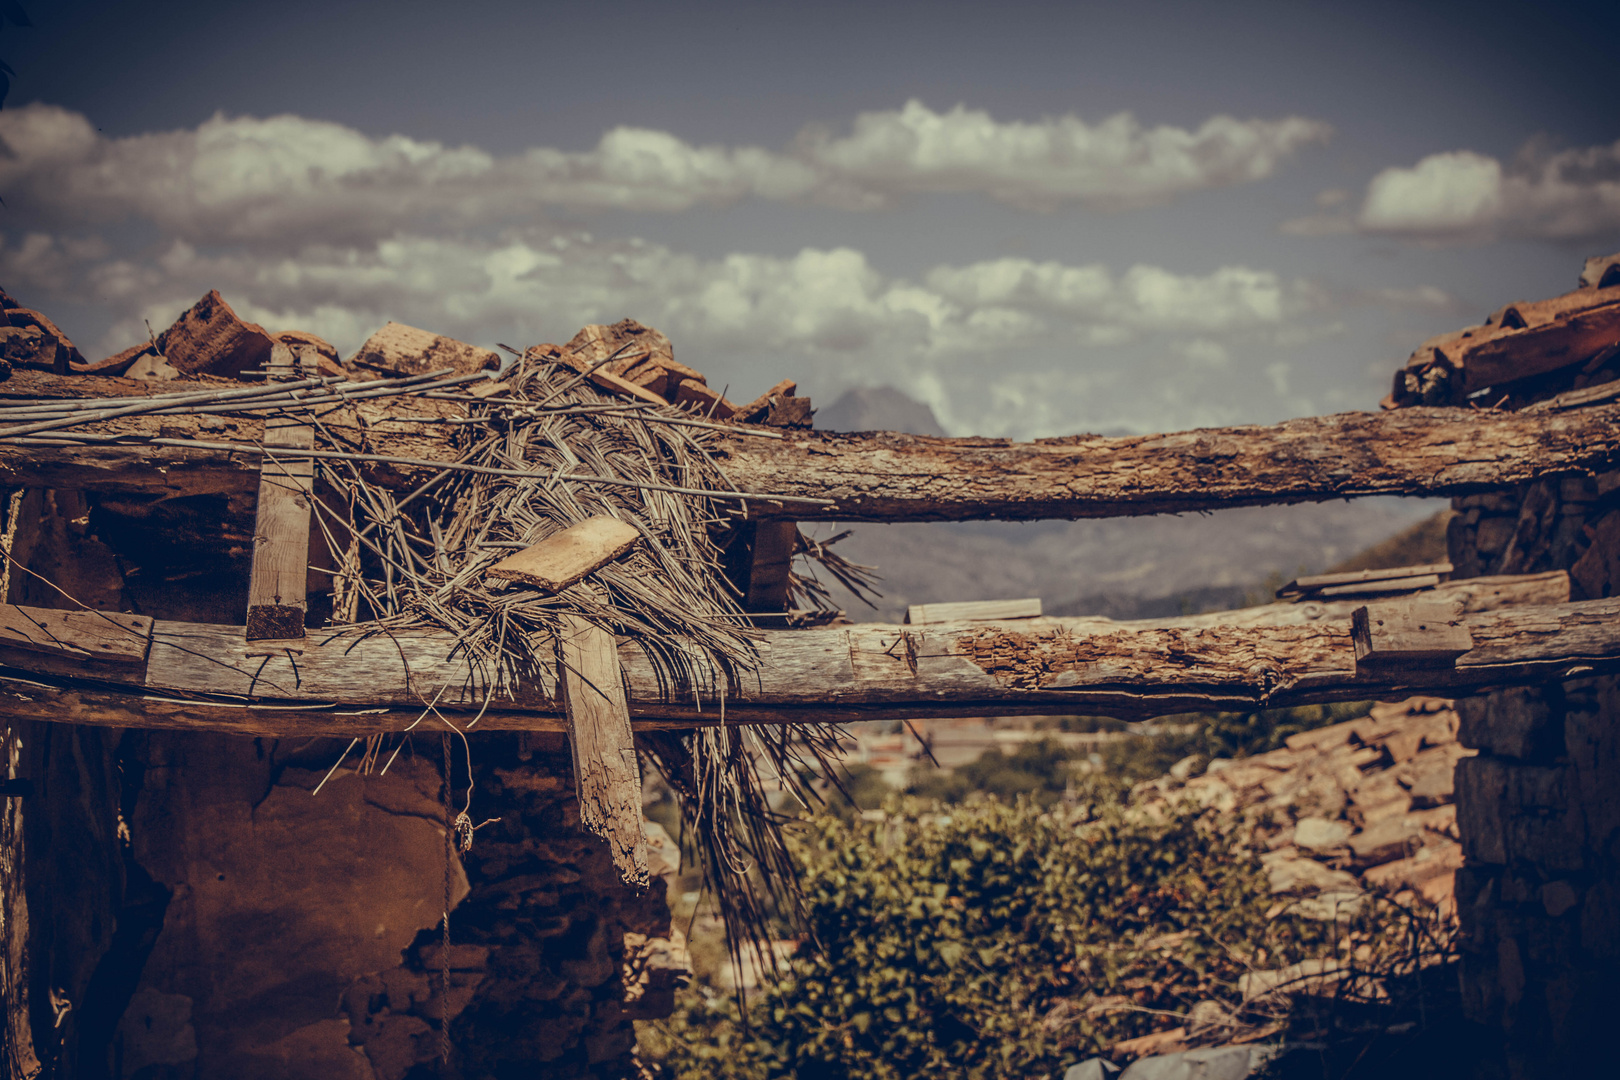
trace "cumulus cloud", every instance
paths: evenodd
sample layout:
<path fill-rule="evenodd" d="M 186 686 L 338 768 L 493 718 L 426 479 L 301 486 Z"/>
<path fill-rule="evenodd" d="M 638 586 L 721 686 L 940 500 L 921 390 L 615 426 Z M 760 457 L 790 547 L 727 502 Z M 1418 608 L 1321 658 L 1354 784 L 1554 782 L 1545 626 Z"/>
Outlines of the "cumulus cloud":
<path fill-rule="evenodd" d="M 1276 348 L 1281 337 L 1312 331 L 1317 314 L 1310 287 L 1242 266 L 1189 276 L 1146 265 L 1123 270 L 1011 259 L 938 266 L 915 278 L 885 273 L 854 248 L 805 249 L 791 256 L 740 253 L 711 259 L 636 240 L 606 240 L 536 227 L 483 237 L 402 234 L 371 244 L 312 243 L 284 253 L 253 244 L 208 248 L 175 238 L 144 254 L 115 256 L 41 235 L 0 241 L 8 288 L 31 298 L 49 290 L 96 296 L 115 314 L 112 326 L 85 351 L 105 355 L 146 337 L 146 324 L 164 327 L 208 288 L 219 288 L 242 316 L 274 328 L 319 332 L 347 353 L 390 318 L 483 344 L 566 341 L 580 325 L 634 316 L 671 334 L 683 358 L 748 395 L 787 374 L 818 390 L 860 383 L 894 383 L 924 396 L 953 430 L 1024 436 L 1138 423 L 1144 428 L 1220 422 L 1238 402 L 1223 390 L 1250 367 L 1250 354 Z"/>
<path fill-rule="evenodd" d="M 1328 140 L 1332 129 L 1323 122 L 1296 117 L 1273 120 L 1240 120 L 1224 115 L 1213 116 L 1194 131 L 1168 126 L 1145 128 L 1129 113 L 1120 113 L 1092 125 L 1073 115 L 1028 122 L 998 122 L 988 112 L 959 105 L 942 114 L 913 99 L 900 109 L 859 114 L 849 135 L 838 137 L 823 129 L 807 129 L 796 142 L 797 153 L 821 170 L 828 199 L 858 206 L 882 205 L 897 196 L 917 192 L 979 192 L 1004 203 L 1029 209 L 1051 209 L 1070 201 L 1112 207 L 1151 205 L 1188 191 L 1264 179 L 1302 147 Z"/>
<path fill-rule="evenodd" d="M 861 114 L 845 137 L 807 129 L 785 153 L 750 147 L 694 146 L 667 132 L 621 126 L 605 133 L 593 149 L 577 153 L 539 146 L 509 157 L 397 135 L 375 138 L 336 123 L 285 115 L 263 119 L 214 116 L 194 129 L 107 139 L 80 113 L 40 104 L 0 113 L 0 191 L 30 210 L 62 221 L 144 219 L 193 242 L 282 238 L 375 238 L 433 222 L 459 227 L 533 220 L 553 207 L 672 212 L 748 199 L 814 201 L 852 208 L 877 208 L 911 192 L 976 192 L 1012 205 L 1045 209 L 1076 201 L 1109 208 L 1157 203 L 1189 191 L 1265 178 L 1302 146 L 1327 138 L 1328 128 L 1318 121 L 1209 119 L 1195 131 L 1171 127 L 1144 128 L 1126 113 L 1091 126 L 1072 116 L 1029 123 L 996 121 L 984 112 L 958 107 L 942 115 L 913 100 L 901 109 Z"/>
<path fill-rule="evenodd" d="M 1620 231 L 1620 144 L 1553 150 L 1533 142 L 1509 163 L 1464 149 L 1430 155 L 1411 166 L 1385 168 L 1372 179 L 1359 208 L 1312 215 L 1285 223 L 1283 230 L 1303 236 L 1359 231 L 1432 242 L 1479 241 L 1508 236 L 1558 240 L 1593 238 Z"/>

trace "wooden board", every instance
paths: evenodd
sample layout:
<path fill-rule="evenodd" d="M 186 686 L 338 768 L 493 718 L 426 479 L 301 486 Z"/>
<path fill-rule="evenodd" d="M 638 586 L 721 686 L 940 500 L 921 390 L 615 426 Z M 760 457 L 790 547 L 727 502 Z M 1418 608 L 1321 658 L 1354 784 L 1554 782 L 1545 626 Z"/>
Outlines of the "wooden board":
<path fill-rule="evenodd" d="M 1472 637 L 1458 614 L 1445 604 L 1404 602 L 1357 607 L 1352 615 L 1352 635 L 1357 664 L 1446 664 L 1473 649 Z"/>
<path fill-rule="evenodd" d="M 559 681 L 564 689 L 575 783 L 582 827 L 608 842 L 616 870 L 624 883 L 640 890 L 650 883 L 645 839 L 641 828 L 642 785 L 615 636 L 578 616 L 561 617 L 558 640 Z"/>
<path fill-rule="evenodd" d="M 314 428 L 308 421 L 291 417 L 272 417 L 265 422 L 263 446 L 290 452 L 264 457 L 261 468 L 245 634 L 249 641 L 296 641 L 304 638 L 311 521 L 310 499 L 314 477 L 314 459 L 296 456 L 296 451 L 314 448 Z M 270 364 L 270 378 L 291 379 L 298 374 L 298 365 L 290 347 L 278 343 L 274 347 Z"/>
<path fill-rule="evenodd" d="M 574 524 L 500 561 L 487 571 L 487 576 L 529 584 L 549 592 L 560 592 L 628 551 L 641 536 L 639 530 L 629 523 L 607 515 L 599 515 Z"/>
<path fill-rule="evenodd" d="M 1023 443 L 994 439 L 949 439 L 886 433 L 849 434 L 788 430 L 780 441 L 716 435 L 718 461 L 741 490 L 834 499 L 834 507 L 749 503 L 753 516 L 840 521 L 1080 518 L 1168 513 L 1385 494 L 1436 496 L 1471 494 L 1550 476 L 1620 469 L 1620 403 L 1551 413 L 1422 408 L 1299 419 L 1275 425 L 1217 428 L 1162 435 L 1111 437 L 1085 435 Z M 173 495 L 253 490 L 258 462 L 221 449 L 0 444 L 0 481 L 11 486 L 68 487 L 107 492 Z M 337 439 L 384 454 L 455 460 L 449 425 L 393 422 L 405 405 L 362 405 L 322 419 Z M 0 396 L 39 398 L 129 394 L 128 380 L 19 371 L 0 387 Z M 205 418 L 130 416 L 91 429 L 156 437 L 161 431 L 205 441 L 250 441 L 258 436 L 257 421 L 229 421 L 224 430 L 199 426 Z M 395 490 L 412 490 L 435 474 L 428 467 L 363 465 L 368 480 Z M 412 402 L 417 416 L 447 415 L 460 410 L 452 402 Z"/>
<path fill-rule="evenodd" d="M 1407 578 L 1450 575 L 1454 569 L 1450 562 L 1427 564 L 1300 577 L 1280 587 L 1277 592 L 1278 596 L 1317 589 L 1378 581 L 1388 581 Z"/>
<path fill-rule="evenodd" d="M 905 623 L 913 625 L 931 624 L 958 621 L 979 621 L 1028 618 L 1042 616 L 1042 601 L 1038 598 L 1007 600 L 955 602 L 912 605 L 908 607 Z"/>

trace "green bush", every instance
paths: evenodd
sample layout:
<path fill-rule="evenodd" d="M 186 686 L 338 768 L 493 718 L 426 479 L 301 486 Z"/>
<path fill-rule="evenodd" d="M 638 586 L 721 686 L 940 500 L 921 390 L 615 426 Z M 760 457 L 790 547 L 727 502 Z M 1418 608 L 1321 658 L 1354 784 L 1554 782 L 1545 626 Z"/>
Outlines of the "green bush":
<path fill-rule="evenodd" d="M 697 992 L 644 1043 L 668 1075 L 685 1080 L 714 1076 L 729 1080 L 885 1080 L 923 1076 L 964 1079 L 1057 1076 L 1065 1066 L 1131 1036 L 1175 1024 L 1166 1017 L 1206 998 L 1231 1000 L 1236 979 L 1249 966 L 1275 966 L 1332 949 L 1333 927 L 1289 917 L 1267 919 L 1270 891 L 1242 824 L 1186 805 L 1157 814 L 1106 803 L 1096 811 L 1045 810 L 1026 798 L 1015 804 L 981 798 L 952 808 L 895 798 L 882 822 L 817 814 L 794 832 L 813 935 L 783 980 L 751 998 L 746 1032 L 734 1005 Z"/>

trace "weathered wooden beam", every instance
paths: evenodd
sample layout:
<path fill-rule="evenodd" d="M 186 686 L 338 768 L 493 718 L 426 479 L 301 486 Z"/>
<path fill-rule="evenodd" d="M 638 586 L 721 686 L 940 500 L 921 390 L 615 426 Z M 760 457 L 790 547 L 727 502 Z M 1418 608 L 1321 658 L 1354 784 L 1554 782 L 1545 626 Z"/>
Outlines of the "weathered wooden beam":
<path fill-rule="evenodd" d="M 725 694 L 725 722 L 777 723 L 996 714 L 1084 713 L 1140 718 L 1192 710 L 1228 710 L 1386 697 L 1420 692 L 1450 694 L 1620 670 L 1620 599 L 1465 612 L 1455 619 L 1471 636 L 1472 648 L 1450 664 L 1423 669 L 1356 664 L 1349 604 L 1283 605 L 1271 620 L 1238 611 L 1229 625 L 1208 618 L 1118 624 L 1104 619 L 1040 619 L 914 627 L 876 624 L 761 633 L 759 671 L 730 686 L 716 675 L 695 686 L 670 683 L 637 645 L 618 646 L 635 727 L 689 727 L 720 722 L 719 697 Z M 277 734 L 358 733 L 401 729 L 424 715 L 431 703 L 460 725 L 481 714 L 478 730 L 564 730 L 562 702 L 544 664 L 512 684 L 492 687 L 485 673 L 473 669 L 450 634 L 309 637 L 302 654 L 263 655 L 242 639 L 240 628 L 156 622 L 144 670 L 97 672 L 97 686 L 85 687 L 41 673 L 37 652 L 0 647 L 0 666 L 41 687 L 9 692 L 0 707 L 30 717 L 122 726 L 185 727 Z M 121 683 L 129 690 L 109 706 L 108 686 Z M 74 699 L 60 702 L 46 692 L 53 685 Z M 165 699 L 153 707 L 135 696 Z"/>
<path fill-rule="evenodd" d="M 296 642 L 305 637 L 306 596 L 310 543 L 311 505 L 315 471 L 313 458 L 297 456 L 296 451 L 314 449 L 314 428 L 309 422 L 291 415 L 266 419 L 262 445 L 282 452 L 263 458 L 261 465 L 245 632 L 246 640 Z M 278 342 L 272 350 L 268 377 L 286 382 L 298 376 L 298 359 L 289 347 Z"/>
<path fill-rule="evenodd" d="M 787 607 L 792 563 L 798 539 L 798 528 L 796 520 L 761 520 L 752 526 L 744 605 L 746 611 L 759 613 L 783 612 Z"/>
<path fill-rule="evenodd" d="M 642 789 L 639 765 L 615 639 L 610 632 L 574 615 L 561 618 L 557 643 L 560 682 L 563 687 L 581 826 L 607 842 L 621 881 L 640 890 L 650 882 L 645 841 L 641 826 Z"/>
<path fill-rule="evenodd" d="M 736 486 L 748 490 L 836 500 L 833 507 L 749 503 L 752 515 L 767 518 L 899 521 L 1070 518 L 1142 515 L 1377 495 L 1435 496 L 1468 494 L 1550 476 L 1620 469 L 1620 403 L 1550 413 L 1422 408 L 1299 419 L 1275 425 L 1214 428 L 1172 434 L 1122 437 L 1075 436 L 1024 443 L 993 439 L 946 439 L 888 433 L 840 434 L 785 429 L 781 441 L 718 435 L 715 452 Z M 0 483 L 156 495 L 252 489 L 258 459 L 218 449 L 0 444 Z M 408 423 L 400 402 L 363 404 L 322 419 L 333 436 L 368 453 L 452 460 L 448 425 Z M 217 418 L 131 416 L 94 426 L 94 430 L 152 438 L 160 432 L 213 442 L 253 442 L 263 433 L 260 421 Z M 0 398 L 104 395 L 131 392 L 128 380 L 81 376 L 65 379 L 21 370 L 0 387 Z M 433 474 L 423 467 L 366 465 L 368 480 L 392 488 L 412 489 Z M 447 415 L 460 409 L 451 402 L 412 401 L 418 415 Z"/>

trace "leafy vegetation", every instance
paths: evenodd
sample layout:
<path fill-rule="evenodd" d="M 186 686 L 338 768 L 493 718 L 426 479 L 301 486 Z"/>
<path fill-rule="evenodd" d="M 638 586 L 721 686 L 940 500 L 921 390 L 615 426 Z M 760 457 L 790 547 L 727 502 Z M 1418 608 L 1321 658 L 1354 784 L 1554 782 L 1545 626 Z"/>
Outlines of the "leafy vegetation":
<path fill-rule="evenodd" d="M 1163 1027 L 1201 1000 L 1235 1013 L 1244 1007 L 1233 989 L 1244 972 L 1333 954 L 1348 937 L 1346 927 L 1276 912 L 1251 836 L 1242 822 L 1185 804 L 1150 813 L 1105 797 L 1094 809 L 1044 809 L 1034 801 L 977 798 L 949 809 L 917 799 L 891 798 L 881 819 L 817 814 L 792 833 L 810 913 L 809 938 L 782 979 L 750 999 L 746 1026 L 734 1000 L 711 991 L 690 993 L 674 1018 L 643 1030 L 643 1052 L 670 1077 L 750 1080 L 877 1080 L 924 1075 L 965 1079 L 1050 1076 L 1117 1041 Z"/>

